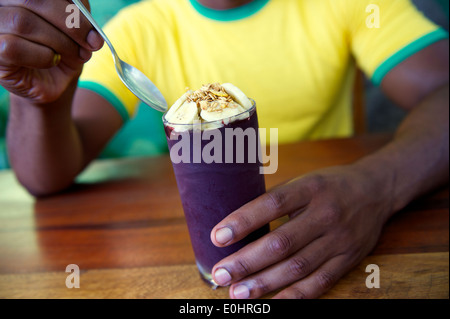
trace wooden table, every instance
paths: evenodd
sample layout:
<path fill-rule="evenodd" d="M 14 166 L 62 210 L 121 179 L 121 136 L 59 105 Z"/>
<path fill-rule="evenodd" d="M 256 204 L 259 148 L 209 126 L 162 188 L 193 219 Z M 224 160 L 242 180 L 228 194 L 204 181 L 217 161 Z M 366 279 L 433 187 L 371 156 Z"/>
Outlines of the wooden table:
<path fill-rule="evenodd" d="M 167 156 L 152 158 L 99 161 L 90 166 L 71 190 L 54 197 L 37 200 L 28 195 L 16 181 L 12 171 L 0 171 L 0 298 L 228 298 L 228 288 L 212 290 L 199 279 L 170 161 Z M 449 298 L 449 191 L 448 186 L 414 202 L 389 222 L 375 250 L 356 268 L 342 279 L 324 298 Z M 388 140 L 387 136 L 368 136 L 358 138 L 311 142 L 279 146 L 279 171 L 274 175 L 266 176 L 267 187 L 272 186 L 315 169 L 331 165 L 348 163 L 382 146 Z M 79 290 L 66 288 L 66 267 L 70 264 L 77 264 L 81 270 Z M 367 289 L 365 283 L 368 274 L 365 270 L 368 264 L 377 264 L 380 268 L 380 288 Z"/>

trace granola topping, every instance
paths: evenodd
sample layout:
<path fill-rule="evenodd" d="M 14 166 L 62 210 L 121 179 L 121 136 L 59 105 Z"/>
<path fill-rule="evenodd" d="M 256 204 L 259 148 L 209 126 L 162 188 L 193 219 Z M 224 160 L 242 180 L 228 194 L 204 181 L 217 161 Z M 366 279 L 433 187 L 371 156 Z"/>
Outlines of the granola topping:
<path fill-rule="evenodd" d="M 234 102 L 232 98 L 219 83 L 213 83 L 204 85 L 199 89 L 195 91 L 191 91 L 188 87 L 187 90 L 187 101 L 196 103 L 198 108 L 205 111 L 212 112 L 222 112 L 226 107 L 235 108 L 239 105 Z"/>

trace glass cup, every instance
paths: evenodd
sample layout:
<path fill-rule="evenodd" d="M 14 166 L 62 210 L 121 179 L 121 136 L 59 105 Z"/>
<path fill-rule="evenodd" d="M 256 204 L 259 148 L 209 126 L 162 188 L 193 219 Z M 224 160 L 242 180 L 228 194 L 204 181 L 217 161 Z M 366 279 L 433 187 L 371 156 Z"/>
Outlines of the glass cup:
<path fill-rule="evenodd" d="M 174 171 L 196 261 L 201 277 L 214 288 L 218 287 L 212 278 L 211 272 L 214 265 L 222 259 L 269 232 L 269 225 L 266 225 L 235 244 L 221 248 L 214 246 L 211 240 L 210 234 L 213 227 L 231 213 L 245 204 L 266 192 L 264 176 L 260 170 L 262 166 L 259 154 L 260 150 L 256 104 L 252 99 L 253 107 L 245 112 L 223 120 L 212 122 L 181 125 L 168 123 L 163 115 L 163 120 Z"/>

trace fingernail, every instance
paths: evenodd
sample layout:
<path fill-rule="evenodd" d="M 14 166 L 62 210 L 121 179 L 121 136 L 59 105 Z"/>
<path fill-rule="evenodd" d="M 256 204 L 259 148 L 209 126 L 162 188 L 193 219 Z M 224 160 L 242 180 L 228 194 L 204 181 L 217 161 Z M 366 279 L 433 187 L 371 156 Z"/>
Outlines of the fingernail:
<path fill-rule="evenodd" d="M 250 292 L 247 286 L 243 285 L 237 285 L 233 290 L 233 294 L 235 298 L 240 299 L 246 299 L 250 297 Z"/>
<path fill-rule="evenodd" d="M 223 268 L 218 268 L 214 273 L 214 279 L 216 283 L 222 286 L 224 286 L 228 284 L 231 280 L 231 276 L 227 270 Z"/>
<path fill-rule="evenodd" d="M 53 61 L 52 62 L 54 66 L 56 66 L 60 63 L 61 59 L 61 55 L 57 53 L 56 52 L 53 58 Z"/>
<path fill-rule="evenodd" d="M 232 230 L 229 228 L 227 226 L 216 231 L 215 238 L 217 242 L 221 244 L 225 244 L 231 240 L 233 236 Z"/>
<path fill-rule="evenodd" d="M 88 41 L 87 42 L 93 50 L 97 50 L 101 48 L 102 43 L 102 39 L 100 35 L 95 30 L 91 30 L 88 34 L 86 41 Z"/>

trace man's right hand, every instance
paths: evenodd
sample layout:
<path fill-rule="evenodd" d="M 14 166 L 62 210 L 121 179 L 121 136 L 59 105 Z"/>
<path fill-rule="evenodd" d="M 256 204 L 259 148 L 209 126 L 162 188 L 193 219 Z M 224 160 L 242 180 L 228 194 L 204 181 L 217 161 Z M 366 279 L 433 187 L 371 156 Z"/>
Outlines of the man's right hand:
<path fill-rule="evenodd" d="M 65 10 L 71 2 L 64 0 L 0 0 L 0 84 L 13 94 L 27 99 L 34 104 L 43 104 L 52 102 L 59 98 L 73 80 L 79 77 L 84 63 L 90 59 L 92 52 L 100 49 L 104 41 L 80 12 L 80 28 L 67 28 L 66 21 L 70 13 Z M 89 5 L 88 1 L 84 0 L 85 5 Z"/>

